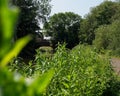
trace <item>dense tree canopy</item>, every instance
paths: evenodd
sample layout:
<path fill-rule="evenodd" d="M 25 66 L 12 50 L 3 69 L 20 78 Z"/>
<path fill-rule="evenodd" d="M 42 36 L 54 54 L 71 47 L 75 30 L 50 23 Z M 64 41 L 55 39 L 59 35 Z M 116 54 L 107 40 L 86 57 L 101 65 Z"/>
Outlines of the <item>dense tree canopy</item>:
<path fill-rule="evenodd" d="M 87 15 L 86 16 L 83 20 L 81 24 L 81 29 L 79 35 L 79 36 L 81 43 L 85 43 L 92 44 L 92 43 L 95 38 L 95 29 L 102 25 L 108 24 L 106 25 L 110 24 L 120 16 L 119 13 L 120 11 L 119 10 L 120 8 L 118 3 L 116 2 L 108 1 L 104 1 L 104 2 L 97 6 L 91 9 L 90 13 Z"/>
<path fill-rule="evenodd" d="M 52 37 L 52 41 L 53 45 L 57 44 L 59 42 L 61 43 L 66 42 L 68 48 L 72 48 L 73 47 L 77 44 L 79 43 L 79 41 L 78 34 L 80 29 L 80 25 L 81 17 L 78 15 L 74 13 L 70 12 L 65 12 L 67 13 L 61 13 L 55 14 L 50 18 L 49 22 L 44 25 L 44 29 L 47 34 Z"/>
<path fill-rule="evenodd" d="M 104 49 L 111 50 L 112 54 L 116 55 L 120 55 L 120 43 L 119 45 L 120 39 L 120 2 L 114 2 L 114 7 L 111 8 L 114 8 L 110 10 L 115 10 L 115 14 L 114 15 L 111 13 L 105 15 L 107 16 L 111 15 L 111 18 L 108 19 L 110 22 L 110 24 L 106 24 L 105 26 L 105 24 L 101 26 L 98 27 L 100 28 L 96 28 L 95 31 L 95 39 L 93 44 L 94 44 L 99 51 L 101 48 Z M 108 18 L 104 19 L 106 20 Z"/>
<path fill-rule="evenodd" d="M 16 30 L 16 38 L 20 38 L 24 36 L 32 33 L 32 34 L 37 30 L 39 30 L 38 22 L 36 18 L 37 14 L 37 12 L 36 12 L 38 8 L 35 4 L 36 3 L 32 1 L 34 0 L 13 0 L 13 4 L 16 5 L 20 8 L 20 12 L 19 19 Z"/>
<path fill-rule="evenodd" d="M 94 41 L 94 44 L 98 50 L 103 49 L 101 48 L 105 49 L 113 51 L 112 52 L 112 54 L 119 55 L 120 55 L 120 43 L 119 45 L 120 41 L 120 19 L 117 20 L 112 23 L 113 24 L 101 26 L 100 27 L 96 29 L 96 37 Z"/>
<path fill-rule="evenodd" d="M 119 48 L 118 44 L 119 38 L 115 38 L 115 34 L 118 34 L 119 32 L 119 26 L 117 25 L 115 27 L 115 24 L 118 24 L 120 19 L 120 2 L 119 0 L 112 2 L 114 1 L 105 1 L 99 5 L 90 9 L 92 10 L 82 19 L 79 15 L 72 12 L 68 12 L 55 14 L 49 18 L 48 18 L 51 11 L 51 7 L 50 2 L 52 0 L 37 0 L 39 1 L 31 0 L 12 0 L 13 4 L 14 4 L 20 7 L 21 11 L 18 24 L 17 25 L 16 32 L 16 36 L 15 34 L 16 39 L 20 38 L 28 34 L 32 34 L 34 37 L 38 37 L 36 34 L 36 32 L 40 30 L 40 26 L 38 26 L 42 23 L 44 23 L 44 29 L 43 31 L 46 35 L 51 36 L 51 39 L 53 47 L 59 42 L 61 43 L 66 42 L 67 49 L 68 48 L 72 48 L 79 43 L 83 44 L 86 43 L 91 45 L 93 44 L 99 49 L 104 48 L 102 49 L 118 50 L 117 47 Z M 23 51 L 22 53 L 26 54 L 30 56 L 32 54 L 30 53 L 35 53 L 35 38 L 34 38 Z M 115 31 L 110 31 L 113 30 Z M 114 41 L 114 45 L 113 43 Z"/>
<path fill-rule="evenodd" d="M 28 58 L 28 56 L 32 57 L 33 55 L 34 53 L 35 55 L 35 39 L 36 35 L 40 35 L 36 33 L 39 31 L 40 31 L 40 24 L 46 22 L 47 19 L 51 11 L 51 7 L 50 2 L 52 0 L 37 0 L 39 1 L 35 0 L 11 0 L 13 4 L 19 7 L 20 9 L 20 14 L 18 22 L 16 29 L 15 39 L 18 39 L 26 35 L 31 34 L 33 36 L 33 40 L 28 44 L 26 48 L 25 47 L 21 53 L 22 58 L 23 56 L 27 56 Z"/>

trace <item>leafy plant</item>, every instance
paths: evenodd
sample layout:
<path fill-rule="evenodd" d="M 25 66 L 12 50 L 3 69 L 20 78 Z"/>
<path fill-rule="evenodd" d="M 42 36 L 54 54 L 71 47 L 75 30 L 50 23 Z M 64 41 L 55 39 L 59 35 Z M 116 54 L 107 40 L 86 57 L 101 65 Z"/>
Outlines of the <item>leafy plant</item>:
<path fill-rule="evenodd" d="M 93 51 L 90 47 L 82 45 L 79 45 L 74 48 L 71 50 L 66 49 L 65 46 L 66 45 L 58 45 L 58 47 L 55 54 L 54 54 L 52 58 L 43 58 L 41 55 L 37 54 L 36 57 L 35 61 L 37 65 L 36 70 L 39 70 L 41 74 L 45 72 L 51 68 L 54 68 L 56 73 L 53 78 L 50 84 L 47 89 L 46 96 L 87 96 L 101 96 L 106 92 L 110 89 L 112 93 L 113 86 L 112 88 L 113 85 L 111 81 L 111 80 L 114 81 L 115 79 L 113 70 L 112 70 L 109 59 L 105 56 L 102 56 Z M 118 87 L 115 89 L 119 90 Z M 119 91 L 115 91 L 118 93 L 119 93 Z M 108 94 L 104 95 L 107 96 L 107 95 Z M 112 96 L 114 96 L 113 94 Z M 117 96 L 116 94 L 115 96 Z"/>
<path fill-rule="evenodd" d="M 33 79 L 33 81 L 28 84 L 28 82 L 26 82 L 26 78 L 25 78 L 21 76 L 17 73 L 14 75 L 14 73 L 10 72 L 7 67 L 7 65 L 13 57 L 16 57 L 24 46 L 30 41 L 30 36 L 27 36 L 21 39 L 20 39 L 15 43 L 13 42 L 14 28 L 18 14 L 19 11 L 18 8 L 12 8 L 12 10 L 9 6 L 8 0 L 0 0 L 0 29 L 0 48 L 1 52 L 0 53 L 0 96 L 40 96 L 44 92 L 46 87 L 50 81 L 53 75 L 54 70 L 51 70 L 43 75 L 39 77 Z"/>
<path fill-rule="evenodd" d="M 96 37 L 94 41 L 94 44 L 98 50 L 101 50 L 102 48 L 106 50 L 111 50 L 111 54 L 114 55 L 119 56 L 120 52 L 120 44 L 119 46 L 120 37 L 119 39 L 120 35 L 119 37 L 120 29 L 120 20 L 119 19 L 115 21 L 111 24 L 109 25 L 100 26 L 100 27 L 96 29 Z"/>

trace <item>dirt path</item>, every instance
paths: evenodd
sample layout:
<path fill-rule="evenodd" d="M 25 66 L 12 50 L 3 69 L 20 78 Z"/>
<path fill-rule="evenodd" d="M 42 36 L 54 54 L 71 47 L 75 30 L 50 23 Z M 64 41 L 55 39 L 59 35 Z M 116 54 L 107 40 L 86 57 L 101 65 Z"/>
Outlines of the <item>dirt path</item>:
<path fill-rule="evenodd" d="M 112 64 L 113 68 L 115 71 L 115 73 L 116 71 L 119 76 L 120 74 L 120 58 L 112 58 Z"/>

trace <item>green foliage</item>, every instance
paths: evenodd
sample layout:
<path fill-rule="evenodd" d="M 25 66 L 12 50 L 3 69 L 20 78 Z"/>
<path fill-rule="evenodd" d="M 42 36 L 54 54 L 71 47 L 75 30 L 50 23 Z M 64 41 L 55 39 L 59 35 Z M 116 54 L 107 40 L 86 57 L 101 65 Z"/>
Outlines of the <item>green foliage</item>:
<path fill-rule="evenodd" d="M 104 92 L 102 96 L 120 96 L 120 77 L 114 77 L 116 78 L 112 78 L 109 83 L 109 85 L 105 91 Z"/>
<path fill-rule="evenodd" d="M 110 25 L 104 26 L 106 25 L 102 26 L 101 26 L 97 29 L 96 30 L 96 37 L 94 41 L 94 44 L 99 51 L 101 48 L 108 50 L 111 50 L 112 52 L 111 53 L 115 55 L 118 55 L 119 57 L 120 53 L 120 44 L 119 46 L 120 38 L 120 20 L 119 19 L 115 21 Z"/>
<path fill-rule="evenodd" d="M 10 10 L 9 9 L 7 6 L 9 5 L 6 4 L 6 0 L 5 1 L 1 0 L 0 5 L 0 21 L 1 19 L 0 24 L 0 51 L 1 49 L 0 56 L 0 62 L 2 60 L 6 53 L 8 53 L 10 49 L 12 47 L 11 44 L 12 46 L 11 42 L 12 44 L 13 29 L 14 24 L 16 21 L 16 20 L 18 13 L 18 9 Z"/>
<path fill-rule="evenodd" d="M 94 31 L 96 24 L 92 23 L 94 22 L 94 18 L 93 20 L 92 17 L 88 17 L 85 19 L 83 19 L 80 25 L 79 39 L 80 43 L 82 44 L 87 43 L 88 44 L 92 44 L 92 42 L 94 39 L 95 38 Z"/>
<path fill-rule="evenodd" d="M 41 49 L 37 51 L 37 54 L 35 59 L 34 62 L 30 62 L 28 66 L 22 66 L 23 63 L 16 61 L 12 63 L 9 68 L 6 66 L 10 61 L 11 59 L 17 55 L 20 51 L 27 43 L 30 39 L 30 37 L 28 36 L 18 40 L 15 44 L 12 41 L 14 33 L 13 34 L 13 29 L 18 13 L 17 9 L 12 10 L 7 6 L 9 5 L 7 0 L 0 0 L 0 28 L 1 26 L 0 33 L 0 50 L 2 50 L 0 54 L 0 96 L 38 96 L 44 95 L 45 96 L 99 96 L 119 96 L 120 94 L 120 82 L 118 78 L 114 76 L 114 73 L 111 67 L 111 66 L 110 62 L 106 56 L 102 56 L 93 51 L 94 50 L 87 46 L 81 45 L 76 46 L 76 47 L 71 50 L 67 49 L 65 45 L 58 45 L 56 52 L 53 56 L 49 57 L 49 58 L 44 55 L 41 54 Z M 96 32 L 99 36 L 103 38 L 103 34 L 107 28 L 108 31 L 109 29 L 110 35 L 107 31 L 105 34 L 105 37 L 109 36 L 108 37 L 108 38 L 113 44 L 108 43 L 108 45 L 103 47 L 106 48 L 110 48 L 114 50 L 114 48 L 119 48 L 118 44 L 119 38 L 119 21 L 114 21 L 111 25 L 103 26 L 102 25 L 101 29 L 96 30 L 102 32 L 98 34 L 97 32 Z M 19 72 L 25 76 L 28 76 L 28 79 L 22 76 L 17 72 Z M 104 46 L 104 42 L 99 44 L 102 44 L 99 46 Z M 36 63 L 36 65 L 32 66 L 32 63 Z M 17 71 L 13 74 L 12 72 L 13 70 Z M 46 88 L 49 83 L 51 83 L 50 84 L 46 90 Z M 98 39 L 99 43 L 102 39 Z M 53 76 L 54 73 L 53 68 L 55 71 L 55 75 Z M 31 69 L 32 71 L 34 74 L 31 73 Z M 85 23 L 88 21 L 84 22 Z M 74 26 L 73 22 L 72 23 Z M 71 22 L 69 25 L 70 26 Z M 108 28 L 110 27 L 111 29 Z M 112 38 L 115 37 L 117 38 Z M 106 43 L 106 38 L 105 40 Z"/>
<path fill-rule="evenodd" d="M 36 53 L 41 52 L 42 55 L 44 55 L 49 58 L 50 57 L 53 55 L 53 48 L 51 47 L 43 47 L 45 46 L 41 47 L 37 50 L 38 52 Z"/>
<path fill-rule="evenodd" d="M 20 74 L 22 74 L 22 76 L 27 77 L 29 77 L 33 75 L 33 70 L 34 68 L 32 60 L 31 62 L 30 60 L 29 65 L 27 61 L 26 63 L 23 59 L 24 58 L 16 57 L 18 58 L 13 58 L 10 62 L 8 66 L 8 69 L 12 72 L 16 72 Z"/>
<path fill-rule="evenodd" d="M 8 4 L 8 0 L 0 0 L 0 29 L 0 37 L 1 35 L 0 42 L 0 51 L 1 49 L 0 58 L 0 96 L 40 96 L 44 92 L 46 87 L 50 81 L 53 75 L 54 71 L 52 70 L 51 70 L 43 75 L 34 79 L 33 80 L 32 82 L 28 83 L 25 78 L 21 76 L 17 73 L 15 74 L 9 71 L 7 67 L 7 65 L 13 57 L 17 56 L 22 48 L 30 41 L 30 37 L 29 36 L 23 37 L 25 38 L 19 39 L 14 45 L 12 41 L 14 33 L 13 30 L 16 19 L 18 15 L 18 9 L 14 8 L 14 10 L 8 7 L 9 3 Z"/>
<path fill-rule="evenodd" d="M 36 32 L 39 32 L 41 30 L 40 25 L 42 23 L 46 22 L 47 19 L 51 11 L 51 6 L 49 2 L 52 0 L 11 0 L 11 3 L 14 5 L 18 6 L 20 9 L 21 10 L 18 22 L 16 28 L 16 32 L 15 37 L 14 35 L 15 40 L 25 36 L 29 34 L 32 34 L 33 38 L 33 40 L 29 42 L 29 44 L 24 48 L 20 54 L 21 57 L 26 58 L 26 57 L 33 58 L 36 52 L 35 50 L 36 46 L 36 41 L 35 41 L 37 36 L 39 35 L 40 39 L 41 38 L 43 37 Z"/>
<path fill-rule="evenodd" d="M 93 33 L 94 31 L 95 36 L 95 40 L 93 39 L 94 40 L 93 43 L 97 49 L 97 50 L 101 52 L 101 50 L 108 50 L 107 53 L 109 50 L 109 55 L 115 55 L 119 56 L 120 52 L 119 42 L 120 40 L 119 41 L 120 37 L 119 39 L 120 35 L 119 37 L 120 30 L 119 32 L 120 28 L 119 29 L 120 25 L 119 27 L 120 23 L 119 25 L 120 17 L 119 19 L 120 15 L 120 6 L 119 2 L 115 2 L 108 1 L 104 2 L 100 5 L 97 7 L 93 8 L 91 12 L 92 12 L 92 15 L 95 20 L 93 21 L 96 22 L 97 26 L 94 30 Z M 83 29 L 85 29 L 84 27 Z"/>
<path fill-rule="evenodd" d="M 44 23 L 47 21 L 51 12 L 51 7 L 52 9 L 51 3 L 50 5 L 51 0 L 40 0 L 36 1 L 36 3 L 39 8 L 37 14 L 38 12 L 38 18 L 39 22 Z"/>
<path fill-rule="evenodd" d="M 42 94 L 43 93 L 44 93 L 46 87 L 50 81 L 54 71 L 52 70 L 51 70 L 40 77 L 39 77 L 35 79 L 32 80 L 35 82 L 30 81 L 32 82 L 29 81 L 29 82 L 24 79 L 23 77 L 19 76 L 19 74 L 15 75 L 11 74 L 8 70 L 4 69 L 5 70 L 0 70 L 0 96 L 17 96 L 15 95 L 20 96 L 41 96 Z M 14 92 L 13 90 L 14 88 Z"/>
<path fill-rule="evenodd" d="M 110 42 L 110 37 L 109 39 L 110 32 L 110 28 L 106 25 L 102 25 L 104 26 L 101 26 L 95 30 L 95 34 L 96 32 L 95 37 L 96 35 L 94 42 L 93 43 L 96 47 L 98 50 L 103 49 L 101 48 L 106 49 L 107 49 L 108 46 Z"/>
<path fill-rule="evenodd" d="M 49 22 L 44 25 L 44 29 L 47 34 L 52 37 L 52 44 L 55 45 L 59 42 L 62 43 L 66 42 L 67 45 L 65 46 L 68 48 L 72 48 L 79 43 L 78 33 L 80 29 L 80 27 L 81 17 L 78 15 L 71 12 L 67 12 L 65 13 L 61 13 L 55 14 L 52 16 L 51 17 L 49 21 Z"/>
<path fill-rule="evenodd" d="M 50 96 L 48 95 L 55 96 L 102 96 L 106 91 L 106 95 L 104 96 L 108 96 L 107 94 L 108 88 L 110 89 L 109 92 L 114 92 L 116 89 L 116 94 L 118 94 L 119 90 L 119 87 L 118 87 L 114 90 L 112 86 L 114 85 L 111 82 L 112 79 L 114 83 L 115 81 L 112 69 L 111 68 L 110 62 L 107 57 L 99 55 L 95 52 L 90 47 L 82 45 L 79 45 L 71 50 L 71 51 L 65 48 L 65 45 L 59 45 L 56 52 L 53 56 L 52 58 L 44 58 L 41 54 L 37 55 L 39 54 L 36 55 L 36 59 L 35 61 L 37 65 L 36 70 L 37 70 L 41 71 L 38 73 L 43 73 L 50 69 L 50 68 L 54 68 L 56 73 L 53 78 L 51 82 L 46 91 L 46 92 L 45 96 Z M 118 96 L 120 95 L 110 95 L 113 96 Z M 119 82 L 115 83 L 116 84 Z"/>
<path fill-rule="evenodd" d="M 112 17 L 115 15 L 119 7 L 116 5 L 119 5 L 115 2 L 109 1 L 105 1 L 98 6 L 94 8 L 92 8 L 91 12 L 93 17 L 97 22 L 98 26 L 101 25 L 107 24 L 111 24 Z"/>
<path fill-rule="evenodd" d="M 112 23 L 113 21 L 118 20 L 118 19 L 120 16 L 120 4 L 117 2 L 108 1 L 104 1 L 104 2 L 97 6 L 92 8 L 90 12 L 86 16 L 83 20 L 80 27 L 79 38 L 81 43 L 93 44 L 93 40 L 95 39 L 95 30 L 102 25 L 108 25 Z"/>
<path fill-rule="evenodd" d="M 14 31 L 13 33 L 15 22 L 16 24 L 17 15 L 18 17 L 18 12 L 19 12 L 17 8 L 13 9 L 10 10 L 8 6 L 7 0 L 3 1 L 1 0 L 0 13 L 1 11 L 0 16 L 1 21 L 0 24 L 1 28 L 0 32 L 1 36 L 0 45 L 1 43 L 0 48 L 1 51 L 0 56 L 0 61 L 1 67 L 6 65 L 11 59 L 17 55 L 18 55 L 18 54 L 20 51 L 27 43 L 30 39 L 30 37 L 25 37 L 22 39 L 18 40 L 16 44 L 15 45 L 14 47 L 13 44 L 13 37 Z"/>

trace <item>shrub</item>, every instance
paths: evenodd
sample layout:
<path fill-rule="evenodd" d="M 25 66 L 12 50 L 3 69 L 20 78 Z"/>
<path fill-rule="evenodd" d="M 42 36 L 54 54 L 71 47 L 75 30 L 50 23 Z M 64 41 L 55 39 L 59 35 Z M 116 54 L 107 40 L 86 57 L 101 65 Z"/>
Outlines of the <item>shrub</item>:
<path fill-rule="evenodd" d="M 46 92 L 46 96 L 50 95 L 51 96 L 102 96 L 105 91 L 107 90 L 108 86 L 110 87 L 111 82 L 110 82 L 114 77 L 113 72 L 111 67 L 110 62 L 108 58 L 104 56 L 102 56 L 93 51 L 90 47 L 82 45 L 79 45 L 72 49 L 71 51 L 65 48 L 65 45 L 59 45 L 56 52 L 53 56 L 52 58 L 43 58 L 42 55 L 37 55 L 35 62 L 37 63 L 37 69 L 35 69 L 40 71 L 40 73 L 44 73 L 45 72 L 51 68 L 54 68 L 55 72 L 55 74 Z"/>
<path fill-rule="evenodd" d="M 116 20 L 113 22 L 111 23 L 113 24 L 107 25 L 103 25 L 98 28 L 95 30 L 96 36 L 96 37 L 93 43 L 94 43 L 94 44 L 98 50 L 104 49 L 107 50 L 111 50 L 111 51 L 110 55 L 119 56 L 120 54 L 120 43 L 119 45 L 120 39 L 120 20 L 118 20 L 120 19 Z"/>

